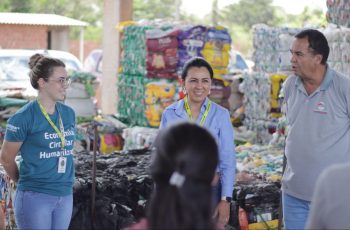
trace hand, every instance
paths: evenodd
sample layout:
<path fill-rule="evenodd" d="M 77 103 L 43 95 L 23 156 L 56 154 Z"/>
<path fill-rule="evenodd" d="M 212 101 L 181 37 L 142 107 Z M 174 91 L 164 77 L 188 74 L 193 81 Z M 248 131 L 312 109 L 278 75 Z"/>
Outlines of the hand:
<path fill-rule="evenodd" d="M 225 225 L 227 224 L 229 220 L 230 210 L 230 203 L 222 200 L 222 201 L 219 202 L 214 212 L 214 218 L 216 218 L 218 222 L 219 223 Z"/>

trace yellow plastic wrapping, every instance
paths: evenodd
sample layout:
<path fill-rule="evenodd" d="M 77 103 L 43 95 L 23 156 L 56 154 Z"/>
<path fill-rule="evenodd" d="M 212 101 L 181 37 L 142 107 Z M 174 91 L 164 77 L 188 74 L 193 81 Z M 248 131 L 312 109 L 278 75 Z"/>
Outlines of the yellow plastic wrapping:
<path fill-rule="evenodd" d="M 163 81 L 157 82 L 150 82 L 145 85 L 145 100 L 146 106 L 145 115 L 151 127 L 158 127 L 160 123 L 161 114 L 165 108 L 174 102 L 174 98 L 176 93 L 176 84 Z"/>
<path fill-rule="evenodd" d="M 271 116 L 275 118 L 282 117 L 281 108 L 279 97 L 280 91 L 282 90 L 282 86 L 283 82 L 287 79 L 287 75 L 279 74 L 275 74 L 271 75 Z"/>

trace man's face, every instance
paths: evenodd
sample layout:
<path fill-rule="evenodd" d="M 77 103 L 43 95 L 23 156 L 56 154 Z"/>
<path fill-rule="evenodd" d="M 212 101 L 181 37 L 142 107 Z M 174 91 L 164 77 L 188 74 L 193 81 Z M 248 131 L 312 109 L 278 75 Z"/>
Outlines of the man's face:
<path fill-rule="evenodd" d="M 311 78 L 314 72 L 319 66 L 321 64 L 322 56 L 322 55 L 317 54 L 315 55 L 309 47 L 309 43 L 307 38 L 295 38 L 294 42 L 293 40 L 292 46 L 290 50 L 292 56 L 291 57 L 292 70 L 294 74 L 302 78 L 302 79 L 306 79 Z"/>

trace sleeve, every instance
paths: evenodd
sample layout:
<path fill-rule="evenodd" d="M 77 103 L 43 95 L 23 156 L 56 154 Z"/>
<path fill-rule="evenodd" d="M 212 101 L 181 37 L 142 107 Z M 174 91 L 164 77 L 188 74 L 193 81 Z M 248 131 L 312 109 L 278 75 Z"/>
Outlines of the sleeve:
<path fill-rule="evenodd" d="M 75 135 L 74 136 L 74 140 L 77 140 L 76 135 L 77 132 L 76 123 L 77 122 L 76 119 L 75 111 L 71 108 L 70 107 L 72 119 L 72 125 L 73 131 Z"/>
<path fill-rule="evenodd" d="M 5 136 L 5 140 L 9 141 L 10 142 L 23 142 L 26 138 L 31 126 L 27 118 L 29 116 L 24 116 L 24 113 L 20 113 L 13 115 L 8 121 L 6 127 Z"/>
<path fill-rule="evenodd" d="M 293 77 L 289 77 L 283 82 L 282 87 L 282 94 L 284 99 L 288 98 L 289 96 L 289 90 L 290 86 L 292 83 L 292 81 Z"/>
<path fill-rule="evenodd" d="M 324 203 L 326 202 L 327 198 L 326 190 L 327 192 L 328 190 L 329 185 L 328 183 L 330 179 L 327 175 L 328 175 L 326 170 L 325 173 L 321 174 L 321 175 L 318 180 L 315 187 L 315 191 L 313 195 L 311 205 L 310 212 L 306 226 L 306 229 L 325 229 L 325 225 L 324 221 L 327 221 L 327 217 L 325 214 L 325 207 Z"/>
<path fill-rule="evenodd" d="M 163 129 L 163 128 L 167 127 L 167 114 L 166 116 L 167 112 L 167 109 L 165 109 L 162 114 L 160 124 L 159 129 Z"/>
<path fill-rule="evenodd" d="M 235 147 L 234 142 L 234 132 L 232 124 L 230 118 L 229 113 L 226 109 L 220 119 L 219 143 L 219 163 L 220 175 L 222 186 L 221 196 L 232 197 L 233 188 L 235 181 L 236 159 Z"/>
<path fill-rule="evenodd" d="M 285 114 L 287 114 L 288 109 L 288 105 L 287 102 L 290 95 L 290 89 L 292 82 L 296 82 L 295 81 L 295 77 L 288 77 L 284 82 L 282 85 L 282 89 L 281 96 L 283 98 L 282 101 L 281 111 Z M 294 81 L 293 80 L 294 78 Z"/>

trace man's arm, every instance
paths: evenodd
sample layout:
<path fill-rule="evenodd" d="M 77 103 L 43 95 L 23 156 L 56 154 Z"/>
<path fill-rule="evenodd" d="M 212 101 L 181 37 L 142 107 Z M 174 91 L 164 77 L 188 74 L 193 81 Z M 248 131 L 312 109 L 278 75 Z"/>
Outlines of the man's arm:
<path fill-rule="evenodd" d="M 16 157 L 22 144 L 22 142 L 9 142 L 5 140 L 3 143 L 0 154 L 0 162 L 3 166 L 5 170 L 8 175 L 13 181 L 17 182 L 19 177 L 19 173 L 18 168 L 15 161 L 15 157 Z"/>

